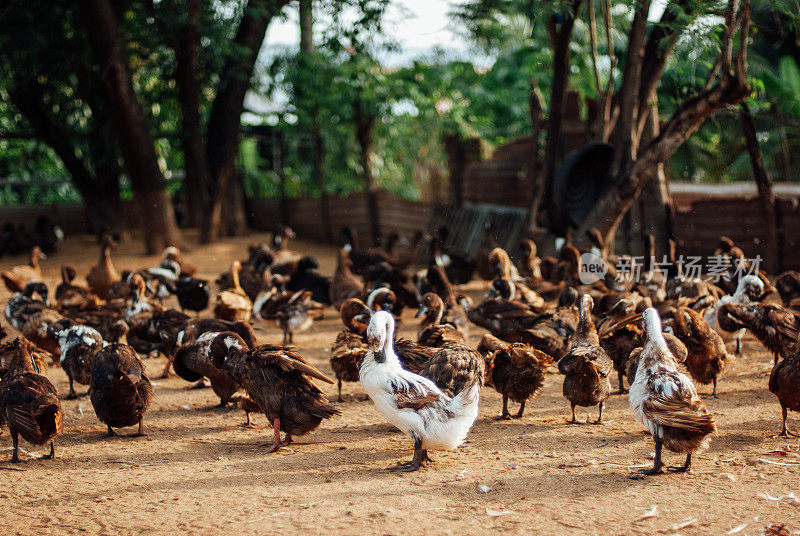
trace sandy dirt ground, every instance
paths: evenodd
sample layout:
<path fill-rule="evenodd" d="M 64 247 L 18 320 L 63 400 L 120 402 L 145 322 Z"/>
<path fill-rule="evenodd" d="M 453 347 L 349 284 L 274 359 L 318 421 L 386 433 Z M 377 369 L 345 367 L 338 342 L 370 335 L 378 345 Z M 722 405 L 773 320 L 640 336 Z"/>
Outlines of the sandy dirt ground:
<path fill-rule="evenodd" d="M 780 408 L 766 387 L 772 359 L 755 340 L 748 339 L 742 356 L 728 364 L 720 380 L 719 399 L 706 400 L 720 427 L 710 449 L 696 457 L 693 473 L 641 478 L 635 471 L 652 463 L 653 441 L 634 420 L 626 396 L 615 395 L 608 401 L 605 425 L 568 425 L 569 405 L 561 394 L 562 376 L 549 373 L 542 395 L 529 402 L 523 419 L 495 423 L 501 397 L 489 387 L 483 389 L 480 415 L 465 445 L 456 451 L 431 453 L 435 464 L 417 473 L 395 473 L 386 469 L 412 456 L 412 442 L 383 420 L 355 383 L 346 384 L 342 415 L 327 421 L 316 431 L 276 454 L 266 454 L 263 444 L 272 437 L 264 415 L 254 415 L 255 428 L 244 428 L 244 413 L 215 407 L 219 401 L 209 389 L 190 390 L 181 378 L 154 379 L 155 400 L 145 418 L 147 438 L 107 437 L 87 397 L 64 401 L 64 434 L 58 439 L 56 460 L 35 459 L 46 451 L 26 445 L 22 464 L 0 463 L 0 534 L 312 534 L 485 534 L 491 532 L 534 534 L 763 534 L 768 526 L 785 525 L 788 534 L 800 534 L 800 443 L 772 436 L 779 428 Z M 296 346 L 315 365 L 332 376 L 327 351 L 341 325 L 333 311 L 309 331 L 295 336 Z M 246 244 L 261 237 L 256 236 L 207 247 L 194 246 L 187 256 L 211 279 L 224 270 L 232 259 L 243 257 Z M 43 262 L 48 284 L 55 284 L 61 263 L 75 264 L 83 275 L 96 260 L 97 246 L 90 237 L 72 237 L 62 252 Z M 157 257 L 142 257 L 140 241 L 127 241 L 113 253 L 117 269 L 153 266 Z M 317 255 L 323 273 L 332 274 L 334 248 L 294 240 L 292 249 Z M 257 333 L 261 342 L 280 343 L 279 330 L 260 322 Z M 58 367 L 47 372 L 62 396 L 68 392 L 67 378 Z M 0 438 L 0 458 L 10 459 L 10 438 L 6 430 Z M 145 361 L 151 376 L 157 376 L 166 361 L 162 358 Z M 408 311 L 400 334 L 413 335 L 416 324 Z M 668 465 L 682 464 L 683 458 L 667 453 Z M 3 258 L 1 269 L 23 260 Z M 800 429 L 800 418 L 794 413 L 789 424 Z M 335 401 L 335 386 L 321 387 Z M 475 327 L 472 341 L 475 345 L 482 332 Z M 9 297 L 3 289 L 0 305 Z"/>

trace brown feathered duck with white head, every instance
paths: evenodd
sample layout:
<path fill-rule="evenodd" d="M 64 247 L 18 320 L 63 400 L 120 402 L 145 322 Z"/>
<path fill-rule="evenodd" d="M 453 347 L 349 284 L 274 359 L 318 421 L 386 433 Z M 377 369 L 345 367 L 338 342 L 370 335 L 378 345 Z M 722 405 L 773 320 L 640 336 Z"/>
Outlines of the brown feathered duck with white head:
<path fill-rule="evenodd" d="M 592 297 L 585 293 L 581 299 L 579 322 L 571 341 L 570 349 L 564 357 L 559 360 L 558 367 L 560 372 L 565 375 L 563 387 L 563 395 L 570 401 L 572 410 L 572 423 L 577 423 L 575 415 L 575 406 L 585 407 L 598 405 L 598 418 L 596 424 L 602 423 L 602 412 L 605 400 L 609 397 L 611 389 L 609 377 L 613 365 L 611 360 L 599 344 L 599 338 L 591 317 L 593 302 Z"/>
<path fill-rule="evenodd" d="M 248 395 L 261 409 L 273 425 L 274 437 L 268 452 L 274 452 L 292 442 L 292 436 L 306 434 L 316 429 L 323 420 L 341 413 L 328 402 L 323 392 L 312 383 L 311 378 L 333 384 L 332 380 L 306 361 L 292 348 L 282 346 L 266 344 L 251 349 L 237 333 L 225 332 L 216 336 L 211 345 L 210 356 L 214 365 L 230 373 Z M 282 429 L 286 434 L 282 441 L 280 433 Z"/>
<path fill-rule="evenodd" d="M 693 453 L 708 446 L 710 435 L 716 431 L 715 421 L 698 395 L 690 378 L 678 370 L 677 361 L 668 347 L 662 332 L 660 319 L 655 309 L 647 308 L 643 314 L 646 342 L 643 348 L 635 350 L 630 357 L 630 366 L 635 372 L 629 395 L 630 405 L 638 421 L 642 423 L 652 435 L 655 443 L 655 456 L 653 468 L 644 472 L 649 475 L 663 472 L 662 451 L 663 446 L 673 452 L 686 454 L 686 460 L 683 466 L 676 468 L 676 471 L 690 471 Z"/>
<path fill-rule="evenodd" d="M 774 362 L 777 363 L 779 357 L 785 357 L 793 353 L 797 347 L 800 336 L 800 313 L 788 308 L 774 304 L 748 304 L 726 303 L 720 307 L 717 317 L 720 328 L 726 331 L 733 332 L 745 327 L 770 351 L 774 354 Z"/>
<path fill-rule="evenodd" d="M 42 458 L 53 459 L 55 455 L 54 439 L 61 434 L 63 426 L 63 412 L 54 386 L 40 371 L 38 363 L 30 356 L 25 339 L 20 337 L 15 340 L 15 353 L 10 369 L 5 375 L 0 383 L 0 424 L 5 423 L 8 427 L 13 441 L 13 451 L 11 462 L 19 462 L 18 450 L 19 436 L 34 445 L 50 444 L 50 453 Z"/>

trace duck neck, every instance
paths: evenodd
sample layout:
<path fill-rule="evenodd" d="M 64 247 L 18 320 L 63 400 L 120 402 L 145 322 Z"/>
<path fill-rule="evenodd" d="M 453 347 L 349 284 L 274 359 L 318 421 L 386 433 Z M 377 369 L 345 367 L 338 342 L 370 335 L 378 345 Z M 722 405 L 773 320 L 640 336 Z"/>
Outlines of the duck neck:
<path fill-rule="evenodd" d="M 595 345 L 599 344 L 599 338 L 587 304 L 581 304 L 579 315 L 579 322 L 575 333 L 578 334 L 578 338 Z"/>
<path fill-rule="evenodd" d="M 437 304 L 432 306 L 423 318 L 422 325 L 426 327 L 436 326 L 440 325 L 443 317 L 444 311 L 443 304 Z"/>

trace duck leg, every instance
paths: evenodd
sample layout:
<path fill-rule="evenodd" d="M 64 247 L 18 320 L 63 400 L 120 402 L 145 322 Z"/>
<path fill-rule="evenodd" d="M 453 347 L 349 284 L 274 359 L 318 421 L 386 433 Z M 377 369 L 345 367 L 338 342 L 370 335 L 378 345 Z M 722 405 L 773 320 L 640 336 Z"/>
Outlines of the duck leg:
<path fill-rule="evenodd" d="M 342 387 L 342 383 L 341 379 L 338 379 L 338 396 L 337 401 L 339 402 L 343 402 L 342 394 L 341 393 Z"/>
<path fill-rule="evenodd" d="M 649 475 L 662 474 L 664 465 L 661 458 L 662 450 L 662 443 L 660 439 L 654 437 L 655 445 L 655 455 L 653 467 L 652 469 L 639 471 L 643 474 Z"/>
<path fill-rule="evenodd" d="M 735 351 L 736 355 L 741 355 L 741 351 L 742 343 L 741 338 L 742 340 L 742 335 L 740 334 L 736 336 L 735 342 L 736 340 Z"/>
<path fill-rule="evenodd" d="M 111 426 L 109 425 L 107 425 L 107 437 L 113 437 L 117 435 L 113 430 Z"/>
<path fill-rule="evenodd" d="M 274 432 L 273 437 L 273 442 L 266 452 L 270 453 L 278 451 L 281 446 L 280 433 L 280 419 L 276 418 L 273 422 L 273 428 Z"/>
<path fill-rule="evenodd" d="M 711 397 L 714 398 L 718 398 L 716 391 L 717 389 L 717 379 L 716 377 L 712 379 L 713 383 L 713 389 Z"/>
<path fill-rule="evenodd" d="M 787 414 L 788 412 L 786 407 L 782 405 L 782 429 L 778 437 L 800 437 L 800 435 L 792 432 L 788 430 L 787 424 Z"/>
<path fill-rule="evenodd" d="M 673 472 L 679 473 L 680 472 L 691 472 L 692 455 L 690 451 L 687 455 L 686 461 L 683 466 L 677 467 L 670 469 Z"/>
<path fill-rule="evenodd" d="M 142 437 L 150 435 L 150 434 L 143 431 L 143 420 L 140 420 L 138 426 L 138 432 L 136 433 L 131 435 L 130 437 Z"/>
<path fill-rule="evenodd" d="M 18 434 L 15 429 L 14 431 L 11 431 L 12 439 L 13 450 L 12 457 L 10 462 L 15 463 L 19 463 L 20 461 L 18 454 L 18 443 L 19 441 Z"/>
<path fill-rule="evenodd" d="M 251 427 L 252 425 L 251 419 L 250 412 L 246 412 L 246 421 L 245 426 L 247 427 Z"/>
<path fill-rule="evenodd" d="M 622 370 L 618 370 L 619 395 L 620 394 L 624 394 L 628 391 L 624 388 L 623 372 Z"/>
<path fill-rule="evenodd" d="M 169 378 L 170 376 L 170 369 L 174 361 L 176 354 L 176 353 L 171 354 L 173 355 L 168 356 L 167 362 L 160 376 L 160 378 Z"/>
<path fill-rule="evenodd" d="M 50 453 L 46 455 L 43 456 L 42 459 L 54 459 L 55 457 L 54 445 L 54 441 L 51 441 L 50 446 Z"/>
<path fill-rule="evenodd" d="M 502 411 L 501 415 L 495 418 L 497 420 L 507 420 L 511 418 L 510 414 L 508 410 L 508 397 L 504 393 L 502 398 L 503 402 Z"/>
<path fill-rule="evenodd" d="M 69 393 L 66 398 L 69 399 L 77 399 L 78 397 L 76 390 L 74 388 L 73 379 L 71 375 L 70 375 L 68 379 L 69 381 Z"/>
<path fill-rule="evenodd" d="M 602 418 L 602 414 L 604 406 L 604 402 L 600 402 L 598 406 L 599 412 L 598 418 L 597 420 L 592 423 L 594 424 L 603 424 Z"/>
<path fill-rule="evenodd" d="M 525 401 L 523 401 L 520 405 L 519 409 L 517 413 L 513 418 L 520 419 L 518 418 L 522 418 L 525 406 Z"/>
<path fill-rule="evenodd" d="M 568 422 L 570 422 L 572 424 L 578 424 L 575 413 L 575 407 L 576 407 L 575 403 L 571 403 L 572 413 L 572 420 Z"/>

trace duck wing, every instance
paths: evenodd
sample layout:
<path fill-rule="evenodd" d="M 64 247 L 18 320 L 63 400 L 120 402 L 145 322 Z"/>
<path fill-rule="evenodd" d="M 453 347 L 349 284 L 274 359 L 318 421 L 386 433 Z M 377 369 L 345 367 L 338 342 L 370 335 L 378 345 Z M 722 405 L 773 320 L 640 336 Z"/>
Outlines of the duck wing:
<path fill-rule="evenodd" d="M 260 364 L 277 367 L 285 372 L 296 371 L 311 377 L 330 384 L 335 382 L 305 360 L 293 349 L 275 345 L 262 345 L 255 348 L 250 354 L 252 359 L 256 364 Z"/>
<path fill-rule="evenodd" d="M 676 371 L 659 370 L 648 381 L 648 389 L 652 394 L 643 404 L 643 410 L 646 417 L 658 425 L 667 426 L 700 433 L 711 433 L 717 430 L 714 419 L 708 412 L 705 405 L 699 398 L 690 379 L 686 376 Z"/>

